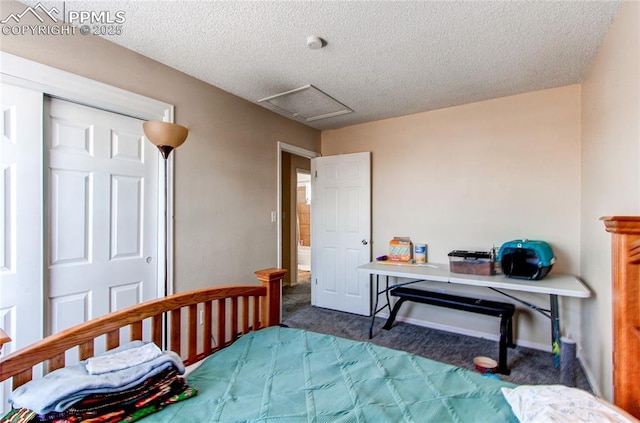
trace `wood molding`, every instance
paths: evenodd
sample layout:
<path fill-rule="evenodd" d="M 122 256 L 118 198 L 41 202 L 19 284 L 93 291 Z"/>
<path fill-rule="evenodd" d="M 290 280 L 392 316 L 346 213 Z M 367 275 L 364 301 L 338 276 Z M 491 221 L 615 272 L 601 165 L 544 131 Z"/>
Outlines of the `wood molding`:
<path fill-rule="evenodd" d="M 640 216 L 606 216 L 600 218 L 604 223 L 606 231 L 611 233 L 626 234 L 640 234 Z"/>
<path fill-rule="evenodd" d="M 65 71 L 4 52 L 0 51 L 0 60 L 2 67 L 0 74 L 0 81 L 25 88 L 41 92 L 63 99 L 122 114 L 144 120 L 158 120 L 173 122 L 174 116 L 174 106 L 170 104 Z"/>

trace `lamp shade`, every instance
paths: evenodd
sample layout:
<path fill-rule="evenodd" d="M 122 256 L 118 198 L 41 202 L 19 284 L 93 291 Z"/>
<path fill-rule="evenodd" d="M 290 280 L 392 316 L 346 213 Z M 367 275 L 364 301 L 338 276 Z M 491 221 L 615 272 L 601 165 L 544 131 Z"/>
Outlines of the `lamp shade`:
<path fill-rule="evenodd" d="M 183 144 L 187 137 L 188 133 L 188 129 L 185 127 L 177 124 L 159 121 L 147 121 L 143 123 L 143 129 L 145 134 L 149 141 L 158 147 L 167 147 L 176 148 Z"/>

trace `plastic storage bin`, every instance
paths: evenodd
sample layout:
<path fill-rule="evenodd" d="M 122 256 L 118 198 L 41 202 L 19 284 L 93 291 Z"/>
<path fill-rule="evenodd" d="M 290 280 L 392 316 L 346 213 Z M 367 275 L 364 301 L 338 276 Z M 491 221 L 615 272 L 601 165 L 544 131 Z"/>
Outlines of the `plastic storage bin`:
<path fill-rule="evenodd" d="M 449 259 L 449 267 L 451 272 L 458 273 L 489 276 L 495 274 L 494 263 L 494 256 L 491 252 L 485 251 L 452 250 L 448 255 Z"/>

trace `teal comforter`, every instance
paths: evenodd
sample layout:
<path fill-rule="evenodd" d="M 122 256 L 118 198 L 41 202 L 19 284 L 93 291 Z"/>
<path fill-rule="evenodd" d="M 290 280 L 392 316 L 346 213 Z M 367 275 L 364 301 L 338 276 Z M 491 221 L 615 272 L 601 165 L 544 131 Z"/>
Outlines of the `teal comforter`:
<path fill-rule="evenodd" d="M 159 412 L 144 419 L 144 423 L 159 422 L 448 422 L 518 422 L 501 392 L 500 387 L 514 387 L 508 383 L 483 376 L 477 373 L 399 351 L 364 342 L 359 342 L 297 329 L 272 327 L 245 335 L 231 346 L 211 356 L 187 378 L 189 384 L 200 389 L 196 397 L 171 405 Z"/>

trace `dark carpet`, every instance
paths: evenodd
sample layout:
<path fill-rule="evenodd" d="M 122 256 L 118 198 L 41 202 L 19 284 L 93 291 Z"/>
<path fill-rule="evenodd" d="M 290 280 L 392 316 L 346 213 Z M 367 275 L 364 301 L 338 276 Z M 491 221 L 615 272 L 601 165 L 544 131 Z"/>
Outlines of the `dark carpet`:
<path fill-rule="evenodd" d="M 372 339 L 368 340 L 368 332 L 371 319 L 367 317 L 310 306 L 310 286 L 309 279 L 303 279 L 294 287 L 287 286 L 283 287 L 283 324 L 291 327 L 309 330 L 355 340 L 368 341 L 378 345 L 402 350 L 435 360 L 474 370 L 473 358 L 477 356 L 488 356 L 497 360 L 498 352 L 498 341 L 467 336 L 418 326 L 396 321 L 391 331 L 382 329 L 386 319 L 376 317 Z M 553 367 L 553 357 L 551 353 L 517 346 L 508 350 L 508 365 L 511 370 L 511 375 L 498 375 L 501 379 L 517 384 L 561 384 L 561 371 Z M 574 386 L 593 393 L 578 359 L 574 364 L 575 372 L 575 382 Z"/>

